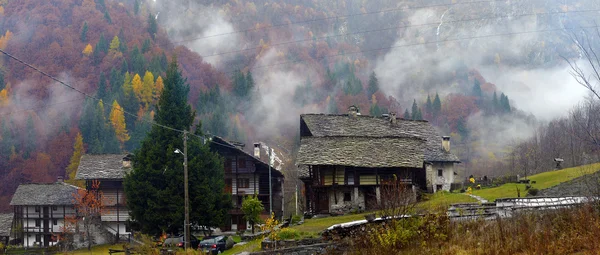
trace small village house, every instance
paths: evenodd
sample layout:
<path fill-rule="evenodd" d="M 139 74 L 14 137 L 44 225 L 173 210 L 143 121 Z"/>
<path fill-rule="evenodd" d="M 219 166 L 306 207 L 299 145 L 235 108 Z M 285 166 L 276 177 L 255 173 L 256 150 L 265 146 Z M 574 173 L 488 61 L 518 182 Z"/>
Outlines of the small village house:
<path fill-rule="evenodd" d="M 4 245 L 4 247 L 6 247 L 11 239 L 11 233 L 13 221 L 14 214 L 12 213 L 2 213 L 4 214 L 0 214 L 0 244 Z"/>
<path fill-rule="evenodd" d="M 456 177 L 455 164 L 460 162 L 458 158 L 450 152 L 450 144 L 449 137 L 441 137 L 432 125 L 426 121 L 415 121 L 396 118 L 395 114 L 379 117 L 360 115 L 355 107 L 351 107 L 348 114 L 304 114 L 300 116 L 300 148 L 297 158 L 301 180 L 305 183 L 307 211 L 314 213 L 344 213 L 353 210 L 375 209 L 381 200 L 381 184 L 396 178 L 414 190 L 420 189 L 435 192 L 439 190 L 449 190 Z"/>
<path fill-rule="evenodd" d="M 131 169 L 131 156 L 120 154 L 84 154 L 81 158 L 76 175 L 76 179 L 85 181 L 87 190 L 91 188 L 92 182 L 99 181 L 99 186 L 98 190 L 102 192 L 105 199 L 103 202 L 105 209 L 101 216 L 101 221 L 106 230 L 112 234 L 116 239 L 127 240 L 130 236 L 131 232 L 127 223 L 130 218 L 126 203 L 125 195 L 123 185 L 123 180 L 125 176 Z"/>
<path fill-rule="evenodd" d="M 74 217 L 76 214 L 73 204 L 74 200 L 73 194 L 80 188 L 64 183 L 60 177 L 56 183 L 43 183 L 22 184 L 18 187 L 13 196 L 10 204 L 13 208 L 14 212 L 14 218 L 12 226 L 12 234 L 13 238 L 19 240 L 23 247 L 47 247 L 56 245 L 59 240 L 59 235 L 63 230 L 66 225 L 66 217 Z"/>
<path fill-rule="evenodd" d="M 217 136 L 213 136 L 210 145 L 211 150 L 221 155 L 224 159 L 225 187 L 225 191 L 232 195 L 233 209 L 230 210 L 231 221 L 224 226 L 222 230 L 228 230 L 241 231 L 250 228 L 249 223 L 244 219 L 244 215 L 241 209 L 241 205 L 243 197 L 256 194 L 259 199 L 262 203 L 265 209 L 261 216 L 265 218 L 269 216 L 270 201 L 269 196 L 269 165 L 260 160 L 260 144 L 255 145 L 253 155 L 243 150 L 244 144 L 235 144 Z M 273 202 L 272 208 L 276 218 L 281 218 L 283 211 L 283 185 L 284 177 L 282 173 L 273 167 L 271 169 L 271 179 Z"/>

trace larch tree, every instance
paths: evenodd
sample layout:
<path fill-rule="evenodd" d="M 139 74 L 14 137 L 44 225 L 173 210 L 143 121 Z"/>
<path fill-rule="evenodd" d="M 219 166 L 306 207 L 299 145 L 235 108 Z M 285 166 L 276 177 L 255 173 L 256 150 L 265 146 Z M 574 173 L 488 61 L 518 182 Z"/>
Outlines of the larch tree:
<path fill-rule="evenodd" d="M 80 161 L 82 155 L 85 154 L 85 149 L 83 145 L 83 137 L 81 133 L 77 133 L 73 147 L 74 151 L 73 150 L 73 154 L 70 159 L 70 162 L 66 169 L 66 174 L 69 180 L 75 180 L 75 177 Z"/>
<path fill-rule="evenodd" d="M 120 143 L 123 148 L 124 143 L 130 139 L 126 126 L 123 109 L 118 103 L 117 100 L 114 100 L 110 114 L 109 118 L 116 135 L 117 139 Z"/>
<path fill-rule="evenodd" d="M 143 82 L 141 90 L 141 99 L 140 101 L 145 104 L 146 108 L 152 101 L 153 96 L 153 92 L 155 85 L 154 76 L 151 72 L 147 71 L 146 71 L 143 78 Z"/>
<path fill-rule="evenodd" d="M 158 102 L 159 99 L 162 92 L 164 88 L 164 84 L 163 80 L 161 76 L 157 76 L 159 77 L 157 78 L 153 92 L 154 99 L 154 103 Z"/>
<path fill-rule="evenodd" d="M 109 49 L 115 51 L 119 51 L 120 43 L 119 38 L 116 36 L 114 36 L 110 44 Z"/>
<path fill-rule="evenodd" d="M 143 85 L 141 77 L 140 78 L 139 74 L 135 74 L 131 82 L 133 90 L 134 93 L 139 101 L 142 102 L 142 87 Z"/>
<path fill-rule="evenodd" d="M 82 54 L 83 54 L 88 57 L 93 53 L 93 49 L 91 45 L 92 44 L 87 44 L 83 51 L 82 50 Z"/>
<path fill-rule="evenodd" d="M 124 185 L 127 203 L 132 219 L 142 232 L 153 235 L 158 235 L 164 232 L 176 233 L 182 231 L 181 223 L 184 219 L 184 196 L 182 187 L 183 183 L 183 159 L 181 154 L 174 153 L 175 149 L 184 149 L 182 133 L 174 130 L 189 130 L 193 123 L 195 117 L 195 113 L 187 102 L 189 87 L 180 70 L 174 57 L 167 70 L 163 93 L 159 100 L 154 118 L 155 122 L 168 128 L 154 125 L 143 141 L 139 150 L 135 153 L 133 169 L 125 178 Z M 231 197 L 223 191 L 225 186 L 224 180 L 223 159 L 217 154 L 210 151 L 208 144 L 204 144 L 201 138 L 201 126 L 197 126 L 194 135 L 188 134 L 188 150 L 190 218 L 190 224 L 216 228 L 225 222 L 231 203 Z"/>

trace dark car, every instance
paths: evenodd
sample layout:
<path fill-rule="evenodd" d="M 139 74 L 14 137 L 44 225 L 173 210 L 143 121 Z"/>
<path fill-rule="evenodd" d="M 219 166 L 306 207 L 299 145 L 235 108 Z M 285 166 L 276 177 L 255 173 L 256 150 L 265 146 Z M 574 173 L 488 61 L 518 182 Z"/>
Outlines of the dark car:
<path fill-rule="evenodd" d="M 165 239 L 163 243 L 163 247 L 177 247 L 184 248 L 184 245 L 185 239 L 183 235 L 180 236 L 172 237 Z M 200 242 L 195 236 L 191 235 L 190 238 L 190 248 L 198 247 L 198 246 Z"/>
<path fill-rule="evenodd" d="M 198 249 L 204 253 L 213 254 L 219 254 L 233 246 L 233 240 L 231 237 L 221 236 L 216 236 L 218 237 L 213 237 L 207 238 L 200 242 L 199 246 L 198 244 Z"/>

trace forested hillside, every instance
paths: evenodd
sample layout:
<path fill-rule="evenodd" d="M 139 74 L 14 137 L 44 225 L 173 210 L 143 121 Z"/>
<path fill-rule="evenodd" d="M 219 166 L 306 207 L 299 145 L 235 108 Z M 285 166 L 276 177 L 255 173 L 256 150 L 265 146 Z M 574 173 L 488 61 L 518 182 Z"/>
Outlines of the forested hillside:
<path fill-rule="evenodd" d="M 573 84 L 561 57 L 577 59 L 580 55 L 568 29 L 594 25 L 599 5 L 592 1 L 485 1 L 474 3 L 459 1 L 364 1 L 360 0 L 308 1 L 261 0 L 251 1 L 80 0 L 14 1 L 0 0 L 0 49 L 74 87 L 70 89 L 5 56 L 0 58 L 0 211 L 7 210 L 11 195 L 20 182 L 53 182 L 57 176 L 72 176 L 81 153 L 102 153 L 133 152 L 148 131 L 161 90 L 167 62 L 175 55 L 190 86 L 189 99 L 205 132 L 247 143 L 262 141 L 276 147 L 285 163 L 286 179 L 294 180 L 293 153 L 297 143 L 299 114 L 313 112 L 344 113 L 349 105 L 358 105 L 363 114 L 378 115 L 393 111 L 406 118 L 430 120 L 444 134 L 452 135 L 452 148 L 463 161 L 462 167 L 475 174 L 502 175 L 520 171 L 535 154 L 536 171 L 548 165 L 545 158 L 565 157 L 569 166 L 583 161 L 565 156 L 558 149 L 553 154 L 516 152 L 520 141 L 533 135 L 539 123 L 564 115 L 583 92 L 556 95 Z M 581 151 L 590 151 L 584 144 L 568 143 Z M 86 98 L 76 89 L 103 101 Z"/>

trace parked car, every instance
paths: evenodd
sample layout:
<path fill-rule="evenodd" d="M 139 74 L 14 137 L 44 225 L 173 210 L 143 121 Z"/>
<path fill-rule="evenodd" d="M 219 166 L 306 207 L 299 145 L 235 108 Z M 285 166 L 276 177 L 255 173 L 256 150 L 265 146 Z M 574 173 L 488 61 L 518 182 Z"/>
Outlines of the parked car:
<path fill-rule="evenodd" d="M 209 254 L 219 254 L 226 250 L 231 248 L 232 247 L 233 247 L 234 242 L 232 238 L 233 237 L 222 236 L 218 236 L 216 237 L 212 237 L 206 238 L 198 244 L 198 249 L 204 253 Z"/>
<path fill-rule="evenodd" d="M 171 247 L 175 246 L 177 247 L 184 248 L 184 245 L 185 239 L 183 235 L 179 235 L 181 236 L 172 237 L 165 239 L 163 243 L 163 247 Z M 198 247 L 198 246 L 200 242 L 194 235 L 190 235 L 190 248 Z"/>

